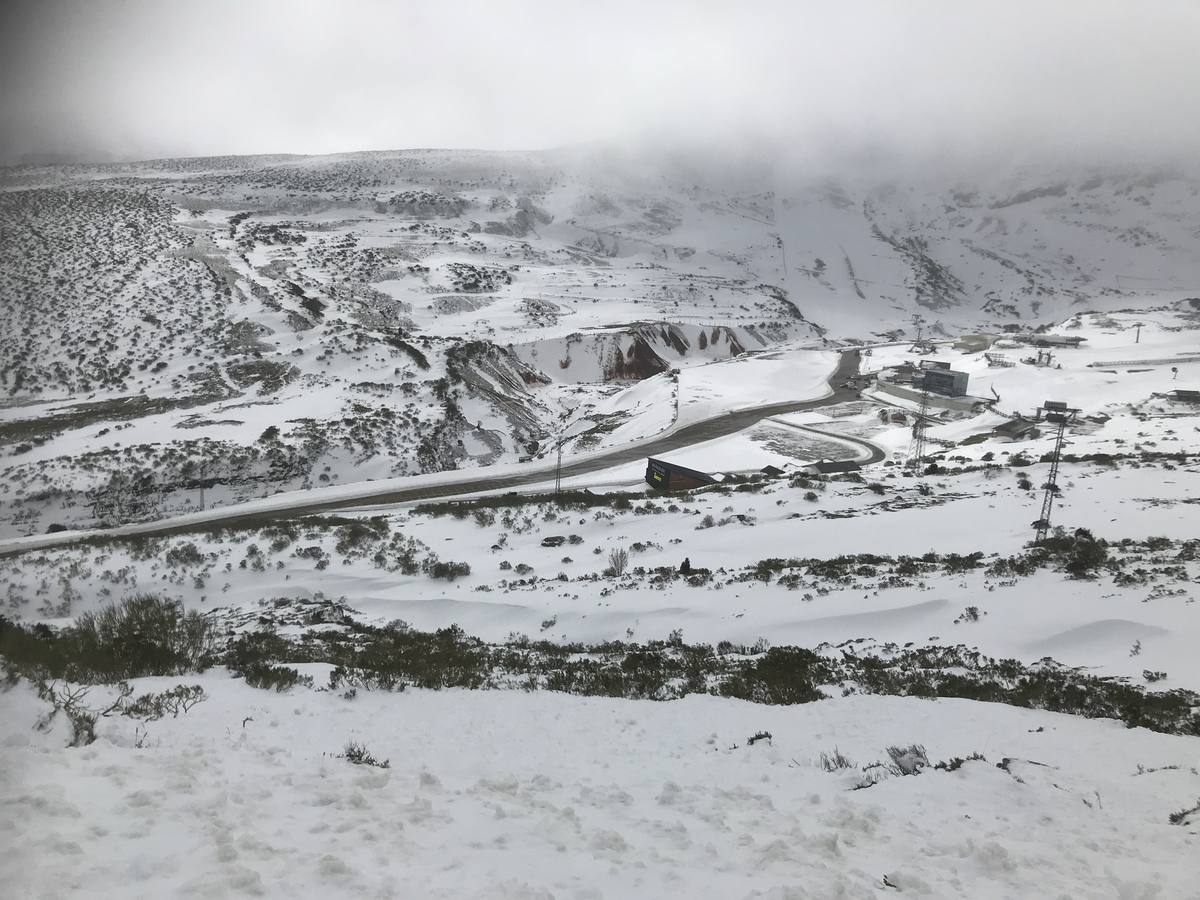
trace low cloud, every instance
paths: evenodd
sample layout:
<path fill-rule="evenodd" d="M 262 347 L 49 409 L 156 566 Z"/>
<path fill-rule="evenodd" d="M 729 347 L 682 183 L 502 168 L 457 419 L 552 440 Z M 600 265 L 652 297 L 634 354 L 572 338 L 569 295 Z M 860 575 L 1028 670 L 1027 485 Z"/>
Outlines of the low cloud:
<path fill-rule="evenodd" d="M 1050 159 L 1144 164 L 1187 159 L 1200 152 L 1200 81 L 1194 73 L 1195 48 L 1200 45 L 1200 5 L 1193 2 L 1118 3 L 1095 0 L 809 4 L 792 2 L 477 2 L 446 4 L 208 0 L 194 4 L 135 0 L 46 0 L 5 6 L 0 132 L 6 157 L 45 151 L 87 156 L 133 157 L 287 152 L 308 153 L 431 146 L 521 150 L 587 143 L 664 147 L 720 154 L 762 152 L 789 161 L 879 156 L 967 161 Z"/>

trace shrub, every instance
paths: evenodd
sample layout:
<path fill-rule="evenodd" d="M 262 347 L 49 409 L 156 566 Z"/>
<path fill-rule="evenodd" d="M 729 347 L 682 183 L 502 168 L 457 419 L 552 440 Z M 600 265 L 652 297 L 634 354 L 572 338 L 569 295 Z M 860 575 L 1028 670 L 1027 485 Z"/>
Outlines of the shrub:
<path fill-rule="evenodd" d="M 128 716 L 152 721 L 165 717 L 168 713 L 176 719 L 181 712 L 186 714 L 191 708 L 208 698 L 201 685 L 177 685 L 176 687 L 160 693 L 148 693 L 124 705 L 123 712 Z"/>
<path fill-rule="evenodd" d="M 604 574 L 615 576 L 620 576 L 625 572 L 628 566 L 629 556 L 628 551 L 622 548 L 618 548 L 610 551 L 608 559 L 609 565 Z"/>
<path fill-rule="evenodd" d="M 290 667 L 260 662 L 256 662 L 245 667 L 241 672 L 247 684 L 253 687 L 283 692 L 297 685 L 312 686 L 313 680 L 311 676 L 303 676 L 295 669 Z"/>
<path fill-rule="evenodd" d="M 232 672 L 241 673 L 254 664 L 283 659 L 294 658 L 293 645 L 285 638 L 270 631 L 261 631 L 240 635 L 229 643 L 223 655 L 223 661 Z"/>
<path fill-rule="evenodd" d="M 213 662 L 214 637 L 210 623 L 195 612 L 184 613 L 179 603 L 141 594 L 94 613 L 83 614 L 75 625 L 56 631 L 44 625 L 23 626 L 0 617 L 0 653 L 11 672 L 34 680 L 61 679 L 84 684 L 108 683 L 148 675 L 175 675 L 202 670 Z"/>
<path fill-rule="evenodd" d="M 337 666 L 329 674 L 329 686 L 331 690 L 338 690 L 345 686 L 351 690 L 346 693 L 355 692 L 359 687 L 369 690 L 404 691 L 407 685 L 399 676 L 392 672 L 367 670 L 342 666 Z"/>
<path fill-rule="evenodd" d="M 113 659 L 118 676 L 126 678 L 154 675 L 174 675 L 203 670 L 213 650 L 214 637 L 210 623 L 194 611 L 185 613 L 178 602 L 144 594 L 132 597 L 94 613 L 84 613 L 73 628 L 85 652 L 106 653 Z"/>
<path fill-rule="evenodd" d="M 955 771 L 961 767 L 967 761 L 986 761 L 986 758 L 980 753 L 974 752 L 965 758 L 961 757 L 953 757 L 949 760 L 941 761 L 933 765 L 933 769 L 950 772 Z"/>
<path fill-rule="evenodd" d="M 365 746 L 354 741 L 349 741 L 346 746 L 344 752 L 340 757 L 355 765 L 366 765 L 386 769 L 390 767 L 390 760 L 379 761 L 369 752 Z"/>
<path fill-rule="evenodd" d="M 807 649 L 794 647 L 773 647 L 720 685 L 722 695 L 769 704 L 799 704 L 821 699 L 825 696 L 817 689 L 816 684 L 831 680 L 824 676 L 825 661 L 818 655 Z"/>
<path fill-rule="evenodd" d="M 37 723 L 38 730 L 46 730 L 59 711 L 64 713 L 71 727 L 71 736 L 68 746 L 73 747 L 88 746 L 96 740 L 95 727 L 100 718 L 117 714 L 132 692 L 132 688 L 125 682 L 120 683 L 117 699 L 107 706 L 99 709 L 83 705 L 90 690 L 86 687 L 51 684 L 41 681 L 36 686 L 40 698 L 52 704 L 52 710 Z"/>
<path fill-rule="evenodd" d="M 1057 534 L 1042 541 L 1038 549 L 1059 562 L 1067 572 L 1077 579 L 1085 579 L 1093 577 L 1098 569 L 1108 561 L 1108 546 L 1106 541 L 1095 538 L 1087 528 L 1079 528 L 1072 535 Z"/>
<path fill-rule="evenodd" d="M 94 708 L 84 704 L 90 691 L 86 686 L 72 686 L 43 681 L 36 684 L 40 698 L 50 703 L 53 709 L 38 722 L 39 729 L 47 729 L 57 713 L 63 712 L 71 727 L 71 737 L 68 746 L 75 747 L 87 746 L 96 740 L 95 727 L 101 718 L 122 715 L 149 721 L 160 719 L 169 713 L 174 717 L 187 712 L 194 706 L 208 698 L 200 685 L 180 685 L 158 694 L 148 693 L 130 701 L 133 689 L 126 681 L 119 684 L 117 697 L 105 706 Z"/>
<path fill-rule="evenodd" d="M 171 567 L 182 567 L 192 565 L 201 565 L 204 561 L 204 556 L 193 542 L 189 542 L 179 546 L 173 547 L 164 554 L 164 562 Z"/>
<path fill-rule="evenodd" d="M 923 746 L 915 744 L 907 747 L 891 746 L 887 748 L 888 755 L 892 761 L 892 772 L 896 775 L 912 775 L 919 774 L 922 769 L 929 766 L 929 761 Z"/>
<path fill-rule="evenodd" d="M 433 557 L 429 557 L 422 564 L 422 570 L 432 578 L 452 581 L 459 577 L 469 576 L 471 571 L 469 564 L 465 562 L 441 561 Z"/>
<path fill-rule="evenodd" d="M 1190 817 L 1200 812 L 1200 800 L 1196 805 L 1190 808 L 1184 808 L 1170 814 L 1168 818 L 1169 823 L 1173 825 L 1188 825 Z"/>
<path fill-rule="evenodd" d="M 853 768 L 856 764 L 847 757 L 835 746 L 832 753 L 821 752 L 818 761 L 819 766 L 826 772 L 832 772 L 837 770 Z"/>

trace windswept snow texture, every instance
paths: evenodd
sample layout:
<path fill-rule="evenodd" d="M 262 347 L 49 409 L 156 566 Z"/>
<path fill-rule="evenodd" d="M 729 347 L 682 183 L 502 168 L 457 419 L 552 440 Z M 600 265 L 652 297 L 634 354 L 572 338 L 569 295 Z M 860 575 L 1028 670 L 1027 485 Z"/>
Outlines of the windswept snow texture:
<path fill-rule="evenodd" d="M 134 748 L 133 723 L 103 721 L 100 740 L 89 749 L 63 752 L 60 734 L 31 731 L 40 708 L 26 688 L 0 695 L 6 731 L 0 780 L 0 877 L 13 897 L 177 897 L 710 898 L 874 897 L 895 892 L 914 897 L 1194 897 L 1195 830 L 1168 824 L 1167 816 L 1200 792 L 1195 740 L 1124 729 L 1113 723 L 966 701 L 863 697 L 776 708 L 700 696 L 662 703 L 512 692 L 431 692 L 281 695 L 256 691 L 215 672 L 199 680 L 212 696 L 185 716 L 152 724 L 143 748 Z M 888 777 L 867 790 L 851 789 L 890 745 L 922 743 L 930 762 L 984 755 L 953 770 Z M 350 739 L 362 743 L 390 769 L 355 766 L 338 757 Z M 823 771 L 818 758 L 837 749 L 857 765 L 851 770 Z"/>

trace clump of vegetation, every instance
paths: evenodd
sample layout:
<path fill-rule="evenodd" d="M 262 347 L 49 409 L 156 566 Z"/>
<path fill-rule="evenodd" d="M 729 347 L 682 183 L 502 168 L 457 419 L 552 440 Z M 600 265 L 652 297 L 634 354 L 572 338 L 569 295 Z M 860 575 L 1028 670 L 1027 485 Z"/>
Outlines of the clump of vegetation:
<path fill-rule="evenodd" d="M 349 741 L 340 757 L 355 765 L 365 765 L 385 769 L 390 768 L 390 761 L 386 759 L 381 761 L 371 754 L 363 744 L 353 741 Z"/>
<path fill-rule="evenodd" d="M 67 746 L 76 747 L 87 746 L 96 740 L 95 729 L 100 719 L 119 715 L 139 719 L 144 723 L 160 719 L 170 713 L 173 719 L 208 698 L 200 685 L 180 685 L 160 693 L 147 693 L 132 700 L 133 689 L 126 681 L 117 684 L 117 696 L 102 706 L 93 707 L 86 702 L 90 693 L 90 687 L 41 681 L 34 684 L 40 698 L 51 704 L 51 710 L 39 720 L 37 727 L 43 731 L 48 729 L 59 712 L 63 713 L 71 728 L 71 736 Z"/>
<path fill-rule="evenodd" d="M 835 746 L 832 752 L 827 753 L 823 751 L 821 752 L 818 760 L 818 764 L 824 771 L 829 772 L 845 769 L 855 768 L 855 763 L 846 756 Z"/>
<path fill-rule="evenodd" d="M 608 566 L 605 570 L 604 575 L 619 577 L 624 574 L 628 567 L 629 557 L 628 551 L 622 548 L 617 548 L 610 551 L 608 558 Z"/>
<path fill-rule="evenodd" d="M 1108 543 L 1103 539 L 1098 539 L 1087 528 L 1080 528 L 1069 534 L 1064 533 L 1049 536 L 1038 545 L 1036 552 L 1044 555 L 1060 564 L 1062 568 L 1075 578 L 1086 579 L 1094 577 L 1098 571 L 1109 559 Z"/>
<path fill-rule="evenodd" d="M 32 680 L 61 679 L 84 684 L 110 683 L 136 677 L 176 675 L 202 671 L 214 662 L 215 637 L 210 622 L 195 611 L 185 613 L 180 603 L 141 593 L 95 612 L 83 613 L 74 625 L 56 631 L 42 624 L 28 627 L 0 617 L 0 653 L 6 665 Z"/>
<path fill-rule="evenodd" d="M 460 577 L 470 576 L 471 570 L 470 566 L 467 562 L 441 561 L 435 556 L 430 556 L 423 561 L 421 568 L 430 578 L 452 581 Z"/>
<path fill-rule="evenodd" d="M 951 772 L 955 771 L 962 767 L 966 762 L 973 761 L 982 761 L 986 762 L 986 757 L 980 753 L 973 752 L 966 757 L 953 757 L 949 760 L 938 761 L 933 767 L 936 770 Z"/>
<path fill-rule="evenodd" d="M 242 675 L 247 685 L 258 688 L 283 692 L 299 685 L 310 687 L 314 684 L 311 676 L 301 675 L 295 668 L 262 662 L 255 662 L 244 667 L 237 673 Z"/>
<path fill-rule="evenodd" d="M 929 766 L 929 762 L 924 746 L 914 744 L 906 747 L 900 746 L 890 746 L 885 750 L 892 762 L 891 768 L 892 774 L 899 776 L 916 775 Z"/>

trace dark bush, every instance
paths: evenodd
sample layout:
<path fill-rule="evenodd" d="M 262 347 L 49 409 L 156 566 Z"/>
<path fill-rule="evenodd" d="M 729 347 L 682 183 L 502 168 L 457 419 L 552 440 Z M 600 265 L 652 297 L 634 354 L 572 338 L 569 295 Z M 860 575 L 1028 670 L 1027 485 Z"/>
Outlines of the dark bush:
<path fill-rule="evenodd" d="M 213 663 L 214 637 L 210 623 L 196 612 L 184 613 L 180 604 L 150 595 L 138 595 L 94 613 L 84 613 L 75 625 L 56 631 L 44 625 L 24 626 L 0 618 L 0 654 L 17 672 L 33 679 L 60 678 L 83 684 L 105 683 L 137 677 L 175 675 L 201 671 Z"/>
<path fill-rule="evenodd" d="M 815 686 L 828 681 L 824 674 L 827 667 L 823 658 L 807 649 L 792 647 L 773 647 L 741 671 L 731 676 L 721 687 L 722 695 L 769 704 L 798 704 L 823 699 L 824 695 Z"/>
<path fill-rule="evenodd" d="M 297 685 L 312 686 L 313 680 L 311 676 L 302 676 L 295 668 L 267 663 L 256 662 L 245 667 L 241 672 L 246 683 L 253 687 L 265 689 L 272 689 L 278 692 L 283 692 Z"/>
<path fill-rule="evenodd" d="M 459 577 L 469 576 L 471 571 L 469 564 L 465 562 L 441 561 L 434 558 L 427 558 L 422 565 L 422 569 L 432 578 L 452 581 Z"/>
<path fill-rule="evenodd" d="M 75 638 L 82 655 L 111 660 L 112 674 L 120 678 L 132 678 L 150 675 L 174 675 L 200 671 L 210 663 L 214 640 L 210 623 L 194 611 L 185 613 L 180 603 L 150 595 L 137 595 L 94 613 L 84 613 L 67 633 Z"/>

